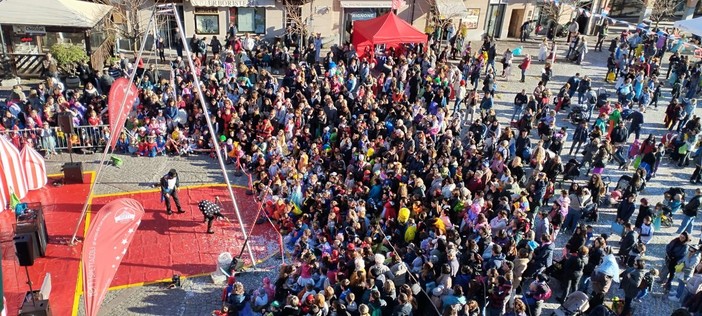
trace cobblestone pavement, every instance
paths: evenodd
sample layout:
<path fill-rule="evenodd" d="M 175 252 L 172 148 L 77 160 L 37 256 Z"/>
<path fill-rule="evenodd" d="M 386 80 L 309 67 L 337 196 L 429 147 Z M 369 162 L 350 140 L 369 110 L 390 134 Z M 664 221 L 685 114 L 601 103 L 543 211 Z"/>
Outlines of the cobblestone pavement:
<path fill-rule="evenodd" d="M 111 291 L 103 306 L 102 315 L 207 315 L 219 305 L 219 287 L 211 284 L 207 276 L 185 284 L 184 289 L 168 290 L 156 285 Z M 185 158 L 177 157 L 137 158 L 125 157 L 123 167 L 105 166 L 103 174 L 95 190 L 97 194 L 147 189 L 171 168 L 179 169 L 182 185 L 190 185 L 223 181 L 216 161 L 206 156 L 193 156 Z M 594 52 L 590 51 L 582 65 L 559 61 L 554 65 L 554 79 L 547 85 L 555 94 L 569 77 L 578 72 L 593 78 L 593 90 L 603 86 L 613 93 L 613 86 L 604 82 L 608 52 Z M 516 57 L 511 82 L 499 78 L 495 108 L 503 123 L 511 117 L 514 95 L 523 89 L 530 93 L 539 81 L 543 62 L 534 61 L 527 73 L 526 83 L 520 83 L 517 66 L 522 57 Z M 692 172 L 692 167 L 679 168 L 664 162 L 656 178 L 652 179 L 640 197 L 645 197 L 654 204 L 662 200 L 662 193 L 672 186 L 683 186 L 692 197 L 694 188 L 687 180 Z M 634 305 L 636 315 L 668 315 L 679 303 L 671 302 L 661 295 L 662 290 L 657 283 L 652 294 L 642 302 Z M 680 220 L 678 215 L 673 228 L 665 228 L 660 232 L 656 232 L 647 254 L 649 266 L 661 267 L 665 246 L 675 235 L 675 231 Z M 663 91 L 662 108 L 649 110 L 645 115 L 646 121 L 641 135 L 652 133 L 660 137 L 664 133 L 662 125 L 665 107 L 669 98 L 669 88 Z M 527 43 L 516 41 L 503 41 L 498 43 L 498 54 L 509 48 L 523 46 L 524 52 L 536 57 L 538 50 L 538 42 L 533 40 Z M 600 222 L 594 223 L 596 236 L 602 233 L 611 234 L 610 226 L 615 210 L 603 208 Z M 74 155 L 74 159 L 85 162 L 85 170 L 97 170 L 99 155 Z M 46 162 L 50 173 L 59 173 L 62 162 L 69 161 L 69 156 L 64 154 Z M 610 176 L 612 190 L 621 175 L 631 173 L 617 170 L 609 165 L 605 174 Z M 575 127 L 561 114 L 557 125 L 567 127 L 571 135 Z M 624 295 L 615 283 L 608 297 Z M 258 285 L 261 277 L 251 274 L 248 282 L 252 286 Z M 230 176 L 233 183 L 246 185 L 246 178 Z M 569 236 L 560 235 L 557 245 L 561 248 Z M 612 236 L 609 243 L 617 248 L 619 236 Z M 694 229 L 694 243 L 698 240 L 699 226 Z M 547 309 L 557 308 L 557 303 L 548 303 Z M 560 44 L 562 56 L 565 45 Z M 583 176 L 579 181 L 586 181 Z M 590 38 L 589 43 L 595 42 Z"/>

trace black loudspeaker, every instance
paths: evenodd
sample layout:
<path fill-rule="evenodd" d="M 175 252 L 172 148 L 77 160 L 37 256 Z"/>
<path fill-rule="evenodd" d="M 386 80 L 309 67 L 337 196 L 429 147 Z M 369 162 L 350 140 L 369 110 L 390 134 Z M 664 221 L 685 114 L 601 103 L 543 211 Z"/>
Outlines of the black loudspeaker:
<path fill-rule="evenodd" d="M 81 162 L 74 162 L 72 163 L 65 163 L 63 167 L 64 181 L 65 184 L 83 184 L 83 167 Z"/>
<path fill-rule="evenodd" d="M 19 261 L 19 266 L 32 266 L 39 252 L 38 247 L 38 243 L 34 239 L 33 234 L 27 233 L 22 234 L 17 234 L 13 239 L 15 245 L 16 251 L 16 255 Z"/>
<path fill-rule="evenodd" d="M 37 248 L 37 256 L 46 257 L 46 250 L 48 242 L 48 232 L 46 228 L 45 218 L 44 218 L 42 208 L 33 209 L 33 217 L 26 219 L 18 218 L 15 234 L 32 234 Z"/>
<path fill-rule="evenodd" d="M 52 312 L 49 304 L 49 300 L 37 300 L 35 303 L 30 300 L 24 303 L 19 313 L 19 316 L 52 316 Z"/>
<path fill-rule="evenodd" d="M 58 124 L 60 128 L 63 133 L 74 133 L 73 118 L 71 113 L 64 112 L 58 114 Z"/>

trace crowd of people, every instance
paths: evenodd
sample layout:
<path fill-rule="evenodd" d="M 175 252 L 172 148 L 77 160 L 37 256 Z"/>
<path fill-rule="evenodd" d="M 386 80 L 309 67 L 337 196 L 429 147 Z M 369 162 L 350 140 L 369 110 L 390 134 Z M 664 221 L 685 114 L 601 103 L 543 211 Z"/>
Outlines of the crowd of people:
<path fill-rule="evenodd" d="M 630 32 L 612 39 L 609 68 L 617 97 L 610 99 L 592 90 L 592 79 L 575 73 L 554 97 L 547 85 L 552 80 L 554 63 L 570 58 L 582 63 L 588 45 L 576 29 L 567 35 L 572 42 L 564 54 L 553 44 L 539 53 L 538 60 L 545 62 L 541 80 L 530 94 L 525 90 L 516 95 L 511 122 L 497 115 L 493 106 L 497 91 L 496 41 L 487 37 L 479 47 L 450 47 L 438 41 L 359 56 L 350 44 L 324 53 L 319 35 L 310 38 L 302 48 L 298 39 L 285 39 L 272 45 L 232 34 L 224 41 L 192 38 L 189 44 L 206 104 L 200 104 L 190 66 L 180 50 L 167 75 L 145 61 L 124 58 L 99 73 L 85 75 L 83 90 L 68 90 L 53 76 L 26 96 L 20 86 L 13 91 L 3 115 L 2 128 L 9 130 L 37 129 L 37 143 L 25 138 L 17 146 L 31 145 L 53 153 L 43 136 L 62 137 L 55 130 L 59 113 L 67 112 L 78 126 L 100 126 L 106 119 L 105 97 L 114 79 L 135 73 L 140 99 L 117 142 L 118 152 L 145 156 L 211 153 L 217 141 L 233 168 L 242 168 L 254 175 L 253 188 L 269 219 L 278 225 L 293 263 L 281 267 L 276 280 L 264 279 L 260 289 L 246 289 L 232 277 L 223 293 L 221 314 L 238 315 L 256 311 L 269 315 L 521 315 L 539 316 L 546 300 L 566 301 L 575 292 L 586 292 L 590 312 L 606 312 L 605 299 L 617 278 L 625 294 L 622 304 L 611 305 L 618 315 L 631 315 L 633 300 L 645 300 L 658 276 L 670 298 L 695 313 L 702 313 L 702 264 L 693 236 L 694 220 L 701 207 L 702 189 L 688 200 L 683 192 L 673 192 L 657 205 L 641 198 L 637 214 L 636 196 L 654 176 L 661 161 L 668 158 L 684 167 L 692 160 L 696 167 L 690 182 L 700 183 L 702 159 L 699 148 L 700 119 L 694 113 L 700 81 L 700 65 L 674 52 L 668 60 L 669 81 L 662 80 L 664 52 L 676 49 L 663 33 Z M 645 261 L 646 245 L 659 228 L 662 218 L 683 211 L 680 233 L 666 248 L 665 264 L 657 269 Z M 670 131 L 662 140 L 653 135 L 640 139 L 645 111 L 662 101 L 661 86 L 673 86 L 665 121 Z M 600 206 L 617 207 L 613 229 L 597 233 L 585 222 L 598 220 Z M 610 194 L 604 173 L 610 166 L 635 170 Z M 501 56 L 502 76 L 508 80 L 515 55 L 509 49 Z M 523 75 L 533 65 L 530 55 L 518 63 Z M 607 241 L 611 232 L 623 237 L 616 247 Z M 556 252 L 556 238 L 567 240 L 561 254 Z M 103 129 L 96 144 L 103 144 L 111 136 Z M 215 135 L 208 130 L 204 115 L 211 116 Z M 569 120 L 578 126 L 570 136 L 568 130 Z M 560 280 L 561 290 L 552 289 L 553 280 Z M 574 182 L 583 172 L 590 179 Z M 567 189 L 556 189 L 567 180 Z"/>

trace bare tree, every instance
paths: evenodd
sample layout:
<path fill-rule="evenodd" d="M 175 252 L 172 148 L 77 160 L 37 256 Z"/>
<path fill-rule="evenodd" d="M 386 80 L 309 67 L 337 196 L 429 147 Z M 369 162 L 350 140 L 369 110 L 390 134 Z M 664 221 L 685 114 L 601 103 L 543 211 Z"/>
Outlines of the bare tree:
<path fill-rule="evenodd" d="M 553 2 L 545 2 L 542 7 L 541 13 L 549 17 L 549 21 L 560 25 L 563 17 L 572 15 L 573 12 L 577 12 L 577 8 L 579 8 L 584 1 L 582 0 L 562 0 L 557 3 Z"/>
<path fill-rule="evenodd" d="M 650 7 L 651 11 L 647 18 L 651 20 L 653 24 L 653 27 L 658 27 L 659 23 L 672 17 L 676 15 L 677 11 L 685 5 L 685 0 L 637 0 L 640 5 L 644 8 Z"/>
<path fill-rule="evenodd" d="M 129 41 L 135 53 L 140 46 L 142 38 L 152 30 L 147 29 L 155 1 L 149 0 L 95 0 L 96 2 L 112 6 L 113 8 L 113 18 L 107 22 L 107 33 L 115 36 L 114 40 L 121 38 Z"/>
<path fill-rule="evenodd" d="M 310 12 L 310 17 L 305 18 L 303 15 L 302 5 L 291 1 L 285 1 L 286 27 L 290 27 L 290 31 L 297 36 L 298 40 L 297 46 L 302 50 L 309 34 L 309 19 L 312 18 L 313 14 L 314 13 Z"/>
<path fill-rule="evenodd" d="M 438 49 L 441 49 L 444 37 L 446 37 L 446 46 L 450 46 L 451 39 L 445 34 L 449 25 L 453 25 L 453 36 L 459 35 L 460 29 L 460 21 L 464 21 L 466 12 L 465 10 L 465 6 L 459 5 L 450 5 L 442 10 L 441 14 L 434 15 L 432 23 L 434 28 L 434 32 L 438 31 L 438 39 L 439 45 Z"/>

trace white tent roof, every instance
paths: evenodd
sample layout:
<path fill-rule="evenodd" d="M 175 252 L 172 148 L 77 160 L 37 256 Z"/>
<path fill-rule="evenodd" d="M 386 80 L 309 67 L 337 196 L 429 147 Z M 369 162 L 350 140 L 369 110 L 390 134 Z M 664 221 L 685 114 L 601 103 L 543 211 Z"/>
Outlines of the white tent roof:
<path fill-rule="evenodd" d="M 702 35 L 702 17 L 699 17 L 701 18 L 697 18 L 688 20 L 682 20 L 674 22 L 674 27 L 676 27 L 686 32 L 693 33 L 691 34 L 698 35 Z"/>
<path fill-rule="evenodd" d="M 22 0 L 5 0 L 0 2 L 0 23 L 7 25 L 30 25 L 53 26 L 84 28 L 92 28 L 104 17 L 109 13 L 112 7 L 105 5 L 75 0 L 34 0 L 30 1 Z"/>

